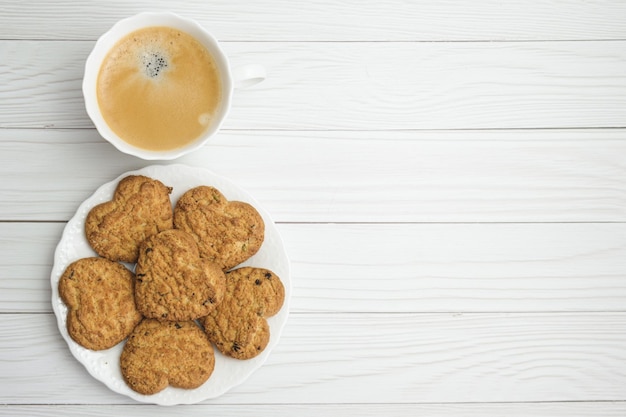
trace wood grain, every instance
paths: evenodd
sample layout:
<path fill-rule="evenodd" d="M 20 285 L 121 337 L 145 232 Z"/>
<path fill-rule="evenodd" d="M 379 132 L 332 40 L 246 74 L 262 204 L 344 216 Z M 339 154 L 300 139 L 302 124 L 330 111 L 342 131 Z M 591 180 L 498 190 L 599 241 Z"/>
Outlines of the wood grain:
<path fill-rule="evenodd" d="M 384 2 L 350 0 L 339 2 L 327 0 L 312 0 L 304 3 L 279 0 L 252 2 L 221 0 L 210 1 L 190 0 L 175 3 L 165 0 L 141 0 L 137 1 L 111 0 L 105 3 L 95 0 L 77 2 L 38 0 L 27 3 L 39 13 L 24 13 L 24 7 L 18 3 L 8 1 L 3 7 L 3 24 L 0 28 L 0 39 L 95 39 L 119 19 L 144 11 L 171 11 L 196 19 L 221 40 L 264 41 L 378 41 L 385 40 L 404 41 L 507 40 L 626 39 L 626 29 L 623 24 L 626 6 L 618 0 L 529 0 L 522 2 L 504 2 L 496 0 L 482 0 L 467 8 L 465 0 L 424 0 L 409 2 L 398 0 L 388 0 Z"/>
<path fill-rule="evenodd" d="M 50 275 L 54 259 L 54 252 L 61 237 L 64 224 L 60 223 L 0 223 L 0 252 L 5 255 L 4 261 L 0 266 L 0 313 L 11 312 L 51 312 L 50 298 L 51 300 Z"/>
<path fill-rule="evenodd" d="M 295 290 L 294 309 L 307 312 L 450 312 L 573 311 L 626 311 L 626 224 L 455 224 L 331 225 L 280 225 L 291 258 Z"/>
<path fill-rule="evenodd" d="M 292 264 L 293 301 L 292 312 L 469 312 L 626 311 L 626 224 L 459 224 L 326 225 L 278 224 Z M 55 247 L 61 234 L 62 224 L 19 223 L 0 223 L 0 252 L 6 254 L 9 261 L 0 266 L 0 313 L 21 312 L 51 312 L 49 281 Z"/>
<path fill-rule="evenodd" d="M 485 0 L 291 1 L 191 0 L 115 0 L 0 2 L 0 254 L 0 416 L 208 416 L 398 416 L 469 417 L 626 416 L 626 16 L 626 2 L 615 0 Z M 119 153 L 100 138 L 85 113 L 81 92 L 84 62 L 96 39 L 119 19 L 145 10 L 170 10 L 196 19 L 221 41 L 234 67 L 256 62 L 266 67 L 269 78 L 254 88 L 237 91 L 225 129 L 205 148 L 176 162 L 209 168 L 247 189 L 274 216 L 292 262 L 293 293 L 290 317 L 282 339 L 266 364 L 244 383 L 218 399 L 177 409 L 138 404 L 105 388 L 72 357 L 51 312 L 49 277 L 56 243 L 77 206 L 101 184 L 148 163 Z"/>
<path fill-rule="evenodd" d="M 626 379 L 626 313 L 573 314 L 292 314 L 280 342 L 266 363 L 244 383 L 211 403 L 216 404 L 349 404 L 495 402 L 625 401 Z M 2 404 L 132 404 L 131 400 L 113 393 L 96 381 L 73 359 L 59 333 L 53 316 L 48 314 L 1 314 L 0 321 L 3 343 L 0 352 L 0 373 L 12 383 L 4 385 L 0 398 Z"/>
<path fill-rule="evenodd" d="M 358 130 L 532 128 L 623 127 L 626 119 L 626 41 L 608 42 L 437 43 L 299 42 L 234 42 L 224 45 L 234 67 L 255 62 L 266 67 L 269 77 L 255 88 L 236 91 L 232 110 L 225 124 L 225 129 Z M 65 128 L 93 127 L 84 110 L 81 89 L 84 62 L 93 42 L 31 41 L 0 41 L 0 56 L 6 57 L 0 64 L 0 127 Z"/>
<path fill-rule="evenodd" d="M 384 416 L 389 417 L 423 416 L 436 417 L 552 417 L 622 417 L 626 412 L 626 404 L 622 402 L 572 402 L 568 403 L 505 403 L 477 404 L 473 403 L 451 404 L 280 404 L 229 405 L 215 404 L 200 404 L 185 408 L 185 415 L 189 417 L 213 415 L 224 417 L 234 416 L 239 417 L 316 417 L 320 416 L 331 417 L 359 416 L 368 417 Z M 21 416 L 32 417 L 56 417 L 60 415 L 68 417 L 107 417 L 114 415 L 145 417 L 170 417 L 173 411 L 169 408 L 145 405 L 60 405 L 56 406 L 44 405 L 9 406 L 0 407 L 0 415 L 15 417 Z"/>
<path fill-rule="evenodd" d="M 249 191 L 280 222 L 624 222 L 626 217 L 626 129 L 587 129 L 530 131 L 506 130 L 487 131 L 293 132 L 225 131 L 196 153 L 177 162 L 206 167 L 230 179 Z M 58 130 L 0 129 L 0 151 L 6 158 L 0 169 L 0 176 L 6 180 L 0 183 L 0 219 L 7 221 L 68 221 L 79 205 L 101 185 L 128 171 L 148 165 L 137 159 L 120 154 L 93 130 Z M 67 159 L 68 148 L 73 156 Z"/>

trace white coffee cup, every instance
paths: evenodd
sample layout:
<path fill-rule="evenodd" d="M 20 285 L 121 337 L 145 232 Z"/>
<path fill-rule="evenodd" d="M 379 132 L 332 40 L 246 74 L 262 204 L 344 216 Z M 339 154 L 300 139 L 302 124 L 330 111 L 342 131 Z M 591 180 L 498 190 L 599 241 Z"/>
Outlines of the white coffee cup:
<path fill-rule="evenodd" d="M 265 71 L 263 67 L 258 65 L 249 65 L 232 71 L 227 57 L 214 37 L 196 21 L 168 12 L 144 12 L 119 21 L 108 31 L 99 38 L 86 61 L 82 88 L 87 112 L 101 136 L 122 152 L 147 160 L 171 160 L 198 149 L 206 144 L 208 140 L 216 134 L 222 125 L 230 109 L 234 88 L 247 87 L 262 81 L 265 77 Z M 102 64 L 108 53 L 118 41 L 130 33 L 143 28 L 155 26 L 166 26 L 185 32 L 200 42 L 214 59 L 220 76 L 222 95 L 211 124 L 205 132 L 191 143 L 178 148 L 162 151 L 156 151 L 139 148 L 128 143 L 114 132 L 105 121 L 98 103 L 97 88 L 98 75 Z"/>

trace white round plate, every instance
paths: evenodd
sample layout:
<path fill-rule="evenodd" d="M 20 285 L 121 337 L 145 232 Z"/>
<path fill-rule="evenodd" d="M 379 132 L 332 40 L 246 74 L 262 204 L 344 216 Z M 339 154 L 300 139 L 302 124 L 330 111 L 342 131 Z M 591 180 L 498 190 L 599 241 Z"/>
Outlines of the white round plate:
<path fill-rule="evenodd" d="M 112 390 L 141 402 L 163 405 L 190 404 L 217 397 L 244 381 L 263 364 L 278 341 L 288 316 L 291 287 L 289 262 L 280 235 L 268 213 L 246 192 L 228 180 L 205 169 L 177 164 L 162 166 L 154 165 L 135 171 L 124 173 L 114 180 L 103 185 L 90 197 L 81 204 L 73 218 L 68 222 L 55 252 L 53 269 L 51 274 L 52 304 L 61 334 L 68 344 L 71 352 L 85 367 L 92 376 L 103 383 Z M 237 360 L 223 355 L 216 350 L 215 369 L 208 381 L 199 388 L 188 390 L 169 387 L 154 395 L 142 395 L 130 389 L 123 380 L 120 369 L 119 360 L 124 342 L 104 351 L 93 351 L 82 347 L 72 340 L 68 334 L 66 324 L 67 308 L 58 295 L 58 282 L 63 272 L 70 263 L 84 257 L 97 256 L 88 243 L 84 234 L 84 221 L 91 208 L 100 203 L 111 200 L 115 189 L 120 180 L 129 175 L 143 175 L 156 179 L 173 188 L 170 198 L 173 205 L 184 192 L 199 185 L 210 185 L 221 191 L 228 200 L 244 201 L 254 206 L 261 215 L 265 223 L 265 239 L 259 251 L 251 258 L 241 265 L 260 267 L 272 270 L 281 278 L 285 288 L 285 302 L 278 314 L 268 319 L 271 337 L 266 349 L 257 357 L 247 360 Z"/>

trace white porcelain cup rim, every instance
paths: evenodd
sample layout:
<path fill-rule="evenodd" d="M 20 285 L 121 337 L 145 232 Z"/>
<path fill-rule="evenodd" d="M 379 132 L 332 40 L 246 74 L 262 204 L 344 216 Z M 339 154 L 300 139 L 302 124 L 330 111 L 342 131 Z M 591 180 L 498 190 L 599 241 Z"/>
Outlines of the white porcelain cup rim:
<path fill-rule="evenodd" d="M 265 69 L 259 65 L 251 65 L 239 67 L 235 78 L 228 59 L 218 42 L 207 30 L 194 20 L 186 18 L 170 12 L 143 12 L 118 21 L 98 39 L 94 47 L 86 60 L 82 88 L 87 113 L 93 122 L 100 135 L 122 152 L 147 160 L 172 160 L 196 150 L 204 145 L 218 132 L 230 110 L 234 88 L 247 87 L 262 81 L 265 77 Z M 221 77 L 222 87 L 222 100 L 216 112 L 215 121 L 203 135 L 193 142 L 183 147 L 165 151 L 153 151 L 140 148 L 131 145 L 114 133 L 105 121 L 99 108 L 96 90 L 97 86 L 97 79 L 101 64 L 108 52 L 121 38 L 134 31 L 143 28 L 153 26 L 164 26 L 176 28 L 193 36 L 205 46 L 214 58 Z"/>

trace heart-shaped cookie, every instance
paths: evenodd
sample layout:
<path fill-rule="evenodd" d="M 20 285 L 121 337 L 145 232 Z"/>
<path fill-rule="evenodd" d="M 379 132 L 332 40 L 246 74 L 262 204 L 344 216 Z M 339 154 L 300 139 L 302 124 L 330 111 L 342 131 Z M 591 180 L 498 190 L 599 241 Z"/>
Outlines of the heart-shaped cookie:
<path fill-rule="evenodd" d="M 285 292 L 284 287 L 278 276 L 271 271 L 266 269 L 249 267 L 242 267 L 231 271 L 226 274 L 226 293 L 223 300 L 213 312 L 200 320 L 209 338 L 222 353 L 237 359 L 248 359 L 256 356 L 264 350 L 270 340 L 270 328 L 265 318 L 277 314 L 284 302 Z"/>
<path fill-rule="evenodd" d="M 145 317 L 173 321 L 193 320 L 208 314 L 219 304 L 223 297 L 225 286 L 225 277 L 220 267 L 209 260 L 200 258 L 197 245 L 192 236 L 181 230 L 171 229 L 149 237 L 141 245 L 136 270 L 135 298 L 138 309 Z"/>
<path fill-rule="evenodd" d="M 124 178 L 118 183 L 112 200 L 98 205 L 91 209 L 85 220 L 85 231 L 87 240 L 93 249 L 101 256 L 114 261 L 131 262 L 137 262 L 139 245 L 146 238 L 159 232 L 173 228 L 173 215 L 172 206 L 169 196 L 172 190 L 159 181 L 143 176 L 133 175 Z"/>
<path fill-rule="evenodd" d="M 123 349 L 120 359 L 120 365 L 123 377 L 131 389 L 142 394 L 149 395 L 160 392 L 169 385 L 175 387 L 189 389 L 197 388 L 208 380 L 214 369 L 215 360 L 214 351 L 205 333 L 193 321 L 177 322 L 162 322 L 152 319 L 144 319 L 135 329 L 129 337 Z"/>
<path fill-rule="evenodd" d="M 264 223 L 261 216 L 254 207 L 247 203 L 239 201 L 228 201 L 220 191 L 213 187 L 207 186 L 199 186 L 186 192 L 177 202 L 174 211 L 174 226 L 191 234 L 198 244 L 201 256 L 219 264 L 223 270 L 228 270 L 243 262 L 255 254 L 260 248 L 264 239 Z"/>
<path fill-rule="evenodd" d="M 70 264 L 66 269 L 60 279 L 58 286 L 60 296 L 68 308 L 67 321 L 68 332 L 72 339 L 82 346 L 94 350 L 101 350 L 111 348 L 126 338 L 142 318 L 135 305 L 133 286 L 133 273 L 120 264 L 103 258 L 92 257 L 80 259 Z"/>

